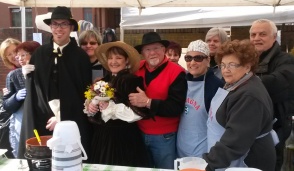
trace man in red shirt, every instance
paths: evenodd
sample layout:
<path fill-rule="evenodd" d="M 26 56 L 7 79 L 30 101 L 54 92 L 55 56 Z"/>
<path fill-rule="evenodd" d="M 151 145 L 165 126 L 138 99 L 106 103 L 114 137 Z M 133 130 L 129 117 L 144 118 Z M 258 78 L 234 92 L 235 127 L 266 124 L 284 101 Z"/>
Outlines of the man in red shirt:
<path fill-rule="evenodd" d="M 145 92 L 137 87 L 138 93 L 132 93 L 129 95 L 129 99 L 132 105 L 139 107 L 146 107 L 150 109 L 150 114 L 153 119 L 147 119 L 138 121 L 138 124 L 144 136 L 144 141 L 149 152 L 153 166 L 157 168 L 173 169 L 173 163 L 176 158 L 176 139 L 180 115 L 183 112 L 185 104 L 187 87 L 187 83 L 185 79 L 185 71 L 178 65 L 169 61 L 165 55 L 165 50 L 169 43 L 167 40 L 161 40 L 160 36 L 155 32 L 150 32 L 143 35 L 142 44 L 135 47 L 137 50 L 145 59 L 140 62 L 140 67 L 136 74 L 137 75 L 143 77 Z"/>

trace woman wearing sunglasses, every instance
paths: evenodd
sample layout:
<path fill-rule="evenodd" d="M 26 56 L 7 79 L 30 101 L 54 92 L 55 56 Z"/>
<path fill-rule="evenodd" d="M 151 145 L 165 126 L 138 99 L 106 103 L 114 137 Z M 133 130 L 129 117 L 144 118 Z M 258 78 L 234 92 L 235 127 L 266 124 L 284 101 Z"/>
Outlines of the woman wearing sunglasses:
<path fill-rule="evenodd" d="M 226 83 L 223 89 L 220 87 L 215 96 L 212 100 L 207 123 L 207 140 L 209 152 L 202 156 L 208 164 L 205 171 L 224 170 L 229 167 L 251 167 L 266 171 L 274 171 L 276 158 L 275 147 L 273 137 L 277 138 L 272 130 L 273 114 L 273 108 L 271 99 L 261 80 L 254 74 L 258 64 L 258 56 L 253 45 L 247 40 L 240 41 L 239 40 L 225 42 L 218 51 L 216 60 L 221 70 L 224 79 Z"/>
<path fill-rule="evenodd" d="M 207 152 L 207 128 L 206 124 L 208 117 L 208 112 L 210 107 L 210 103 L 218 88 L 223 86 L 223 82 L 218 78 L 213 73 L 212 69 L 209 69 L 210 58 L 209 57 L 209 49 L 207 44 L 201 40 L 197 40 L 190 43 L 187 50 L 187 53 L 184 58 L 186 62 L 188 72 L 186 78 L 188 83 L 188 87 L 186 103 L 185 110 L 181 117 L 178 131 L 177 144 L 178 157 L 187 157 L 189 156 L 202 157 L 202 154 Z"/>
<path fill-rule="evenodd" d="M 102 67 L 101 63 L 100 63 L 95 55 L 95 51 L 102 43 L 102 39 L 100 33 L 99 33 L 94 30 L 84 30 L 79 36 L 79 43 L 81 48 L 86 51 L 90 59 L 90 61 L 92 65 L 92 79 L 93 81 L 98 78 L 101 78 L 106 75 L 105 74 L 106 70 Z"/>

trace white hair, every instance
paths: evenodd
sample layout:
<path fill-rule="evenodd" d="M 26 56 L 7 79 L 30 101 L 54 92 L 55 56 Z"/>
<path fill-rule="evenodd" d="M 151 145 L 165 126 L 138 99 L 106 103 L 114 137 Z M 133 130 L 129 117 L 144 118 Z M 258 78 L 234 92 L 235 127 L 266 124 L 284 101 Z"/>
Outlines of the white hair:
<path fill-rule="evenodd" d="M 270 25 L 271 29 L 273 35 L 276 35 L 278 30 L 277 29 L 277 28 L 274 22 L 270 20 L 266 19 L 257 19 L 259 20 L 255 20 L 252 24 L 253 26 L 253 24 L 260 23 L 268 23 Z M 250 34 L 251 32 L 252 25 L 251 27 L 249 31 Z"/>

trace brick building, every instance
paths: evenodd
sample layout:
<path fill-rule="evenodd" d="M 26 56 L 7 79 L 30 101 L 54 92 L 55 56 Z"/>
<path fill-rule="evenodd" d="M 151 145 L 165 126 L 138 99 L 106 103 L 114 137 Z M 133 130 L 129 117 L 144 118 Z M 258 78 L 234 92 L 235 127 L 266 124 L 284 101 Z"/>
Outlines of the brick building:
<path fill-rule="evenodd" d="M 120 9 L 116 8 L 74 8 L 70 10 L 72 10 L 73 16 L 77 21 L 82 19 L 84 20 L 91 21 L 99 30 L 101 32 L 108 27 L 115 28 L 118 39 L 120 35 L 119 22 L 120 24 Z M 159 29 L 155 30 L 160 34 L 163 39 L 176 41 L 184 48 L 188 46 L 189 42 L 195 40 L 200 39 L 204 40 L 206 32 L 211 28 L 189 28 L 185 29 Z M 21 33 L 20 26 L 13 26 L 20 23 L 13 22 L 13 17 L 16 18 L 14 13 L 17 7 L 10 6 L 6 4 L 0 3 L 0 16 L 9 16 L 0 21 L 0 43 L 8 37 L 12 37 L 21 40 Z M 294 45 L 294 25 L 282 25 L 277 27 L 281 32 L 281 46 L 284 51 L 292 49 Z M 144 33 L 151 31 L 155 31 L 152 29 L 148 29 L 144 30 L 124 30 L 124 41 L 131 45 L 136 45 L 141 43 L 141 39 Z M 230 34 L 231 40 L 238 39 L 245 39 L 249 38 L 249 30 L 250 26 L 243 26 L 241 27 L 231 27 Z M 32 8 L 28 9 L 28 13 L 32 15 L 32 20 L 33 22 L 37 12 L 39 14 L 44 14 L 48 12 L 52 11 L 52 8 L 38 8 L 36 9 Z M 8 71 L 3 64 L 1 59 L 0 64 L 0 88 L 5 87 L 5 79 Z M 32 24 L 31 27 L 26 27 L 27 40 L 32 40 L 32 33 L 37 31 L 35 24 Z M 39 30 L 38 32 L 44 33 L 42 34 L 43 44 L 48 42 L 51 34 Z"/>

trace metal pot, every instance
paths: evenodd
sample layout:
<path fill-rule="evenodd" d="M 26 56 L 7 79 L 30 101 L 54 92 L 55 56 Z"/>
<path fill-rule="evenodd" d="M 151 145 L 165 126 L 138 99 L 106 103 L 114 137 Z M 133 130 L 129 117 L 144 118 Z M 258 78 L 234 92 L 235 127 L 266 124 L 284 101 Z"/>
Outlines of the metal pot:
<path fill-rule="evenodd" d="M 41 142 L 41 146 L 38 141 L 36 137 L 31 138 L 26 141 L 26 154 L 32 158 L 39 159 L 51 158 L 52 154 L 52 152 L 46 144 L 47 144 L 47 140 L 48 140 L 53 137 L 51 136 L 40 136 Z"/>

